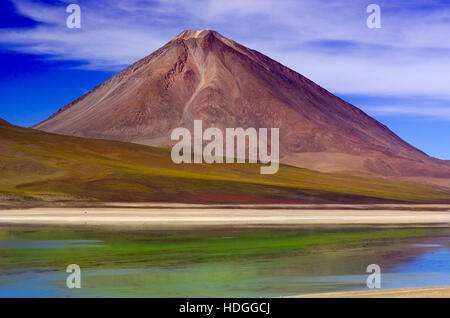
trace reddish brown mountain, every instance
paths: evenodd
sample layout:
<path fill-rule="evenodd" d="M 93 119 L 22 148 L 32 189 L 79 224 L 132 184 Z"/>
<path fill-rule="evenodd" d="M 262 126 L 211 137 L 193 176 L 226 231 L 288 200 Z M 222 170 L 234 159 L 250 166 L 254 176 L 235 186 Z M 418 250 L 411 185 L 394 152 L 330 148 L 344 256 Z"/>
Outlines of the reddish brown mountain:
<path fill-rule="evenodd" d="M 205 127 L 280 127 L 281 161 L 288 164 L 324 171 L 379 176 L 438 184 L 444 186 L 450 186 L 450 166 L 446 162 L 430 157 L 402 140 L 386 127 L 357 108 L 337 97 L 296 72 L 257 52 L 226 38 L 214 31 L 185 31 L 152 54 L 137 62 L 83 96 L 67 105 L 34 128 L 61 134 L 117 140 L 166 147 L 170 146 L 170 132 L 177 127 L 191 127 L 194 119 L 202 119 Z"/>

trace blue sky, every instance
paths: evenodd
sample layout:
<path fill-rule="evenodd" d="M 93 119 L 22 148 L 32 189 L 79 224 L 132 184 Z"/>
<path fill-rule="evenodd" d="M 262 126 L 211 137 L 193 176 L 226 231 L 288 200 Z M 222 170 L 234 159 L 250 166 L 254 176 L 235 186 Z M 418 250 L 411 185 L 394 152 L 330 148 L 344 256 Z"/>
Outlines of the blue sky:
<path fill-rule="evenodd" d="M 228 37 L 269 56 L 295 70 L 363 110 L 389 127 L 402 138 L 431 155 L 444 159 L 450 159 L 450 2 L 446 0 L 369 0 L 332 1 L 318 0 L 192 0 L 188 1 L 162 0 L 59 1 L 1 0 L 0 8 L 0 117 L 18 125 L 30 126 L 44 119 L 66 104 L 88 91 L 131 63 L 149 54 L 185 29 L 213 29 Z M 71 2 L 81 6 L 81 29 L 69 29 L 66 25 L 66 8 Z M 381 7 L 381 29 L 370 29 L 366 27 L 367 5 L 375 3 Z"/>

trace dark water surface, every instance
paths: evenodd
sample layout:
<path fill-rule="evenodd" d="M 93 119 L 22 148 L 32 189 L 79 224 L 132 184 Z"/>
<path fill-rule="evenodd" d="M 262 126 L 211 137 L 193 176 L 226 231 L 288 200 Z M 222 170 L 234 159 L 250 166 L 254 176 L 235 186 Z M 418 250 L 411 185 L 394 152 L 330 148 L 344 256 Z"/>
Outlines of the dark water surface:
<path fill-rule="evenodd" d="M 168 297 L 255 297 L 366 289 L 366 269 L 369 264 L 378 264 L 382 270 L 382 288 L 433 286 L 450 286 L 450 228 L 400 227 L 368 227 L 232 228 L 209 228 L 173 229 L 41 226 L 0 225 L 0 297 L 77 297 L 81 296 Z M 82 275 L 81 289 L 67 289 L 65 268 L 70 264 L 77 264 L 81 267 Z"/>

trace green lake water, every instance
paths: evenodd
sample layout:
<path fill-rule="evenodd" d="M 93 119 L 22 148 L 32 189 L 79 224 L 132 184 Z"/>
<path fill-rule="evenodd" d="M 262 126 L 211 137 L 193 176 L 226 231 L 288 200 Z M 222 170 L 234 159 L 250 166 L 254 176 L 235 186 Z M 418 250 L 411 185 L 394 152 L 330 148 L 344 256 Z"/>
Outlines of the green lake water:
<path fill-rule="evenodd" d="M 450 228 L 403 227 L 399 228 L 365 227 L 337 227 L 199 228 L 173 229 L 100 227 L 84 226 L 34 226 L 0 225 L 0 297 L 241 297 L 258 297 L 366 289 L 366 269 L 369 264 L 378 264 L 382 271 L 382 288 L 432 286 L 450 285 Z M 81 268 L 81 289 L 66 288 L 66 267 L 70 264 L 78 264 Z"/>

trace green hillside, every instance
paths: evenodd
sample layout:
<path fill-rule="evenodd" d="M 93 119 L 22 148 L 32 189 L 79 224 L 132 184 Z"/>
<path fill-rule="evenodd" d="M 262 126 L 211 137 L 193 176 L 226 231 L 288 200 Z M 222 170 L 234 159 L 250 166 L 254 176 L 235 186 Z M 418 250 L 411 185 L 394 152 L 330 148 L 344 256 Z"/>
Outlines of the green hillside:
<path fill-rule="evenodd" d="M 329 174 L 286 166 L 281 166 L 278 173 L 274 175 L 260 175 L 259 165 L 251 164 L 191 164 L 177 165 L 172 163 L 169 150 L 126 143 L 55 135 L 35 130 L 0 123 L 0 200 L 38 200 L 53 201 L 66 200 L 89 201 L 131 201 L 202 202 L 275 202 L 322 203 L 351 203 L 392 201 L 425 202 L 450 202 L 450 193 L 427 186 L 384 180 Z"/>

